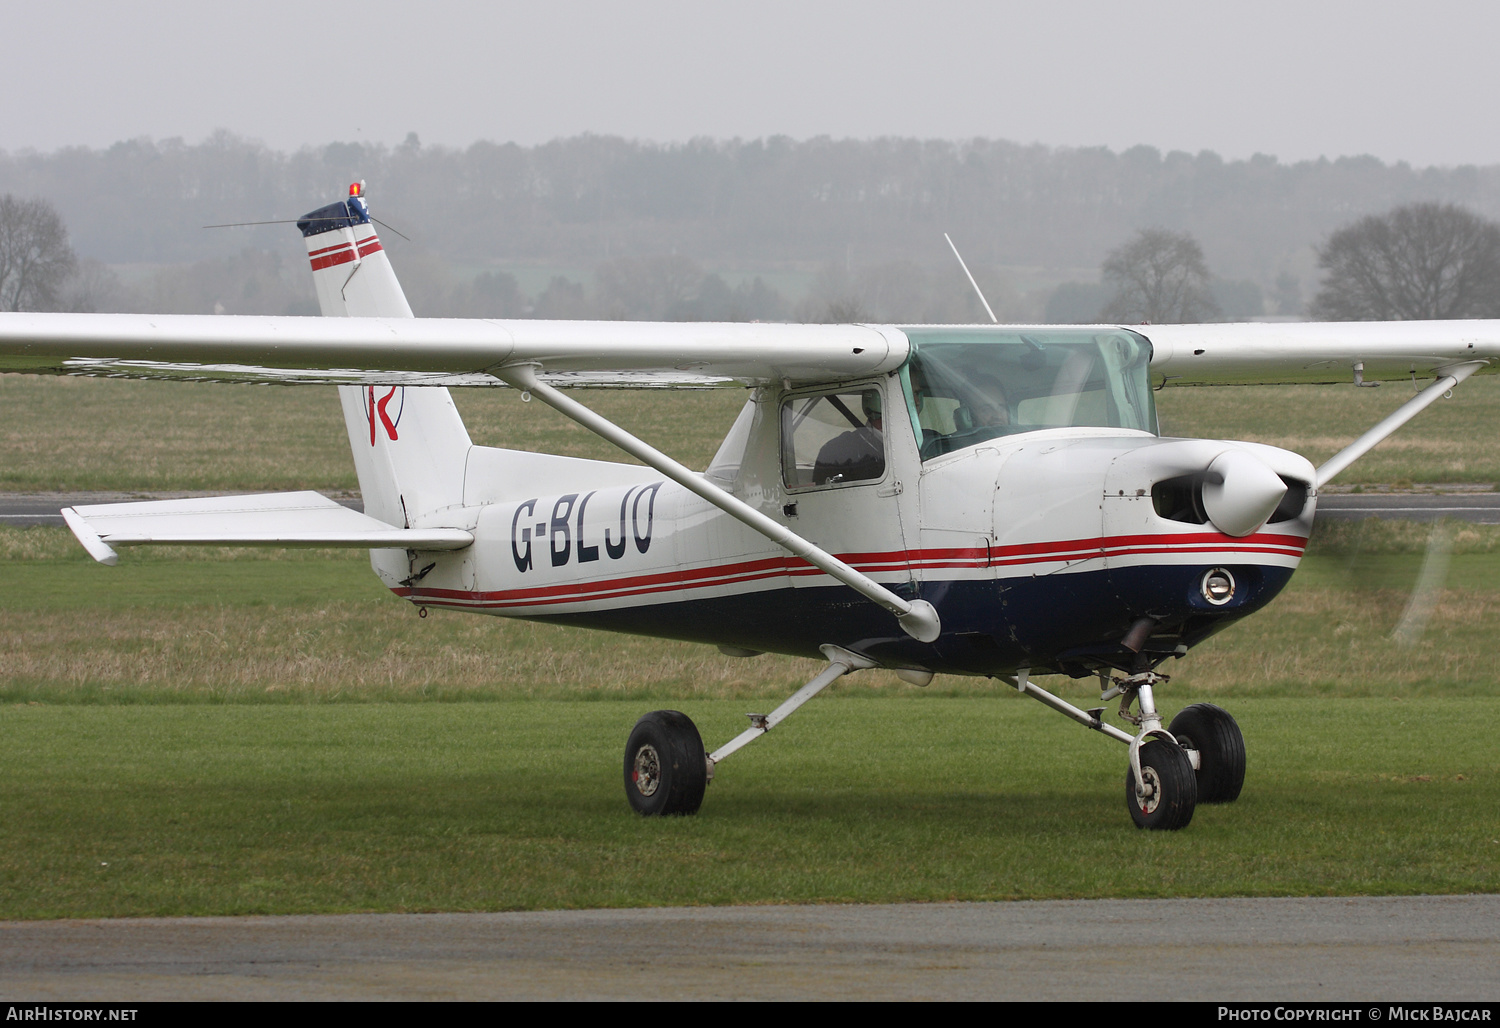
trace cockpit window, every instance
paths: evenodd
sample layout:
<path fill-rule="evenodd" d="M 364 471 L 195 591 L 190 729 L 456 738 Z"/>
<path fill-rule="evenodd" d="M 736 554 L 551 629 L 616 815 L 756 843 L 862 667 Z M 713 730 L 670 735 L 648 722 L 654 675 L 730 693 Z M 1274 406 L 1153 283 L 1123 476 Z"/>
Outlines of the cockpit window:
<path fill-rule="evenodd" d="M 1088 426 L 1134 429 L 1155 434 L 1158 426 L 1149 377 L 1150 344 L 1133 332 L 1064 330 L 1021 332 L 987 329 L 923 330 L 907 330 L 914 351 L 903 374 L 924 460 L 998 436 L 1049 428 Z"/>

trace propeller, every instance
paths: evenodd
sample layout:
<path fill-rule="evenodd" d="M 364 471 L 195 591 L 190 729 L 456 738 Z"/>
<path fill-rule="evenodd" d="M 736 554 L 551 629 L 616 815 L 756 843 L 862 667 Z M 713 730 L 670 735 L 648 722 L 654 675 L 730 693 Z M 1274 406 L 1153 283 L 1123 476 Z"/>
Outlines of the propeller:
<path fill-rule="evenodd" d="M 1277 473 L 1249 452 L 1231 449 L 1222 453 L 1211 462 L 1203 477 L 1202 495 L 1204 511 L 1214 525 L 1226 534 L 1237 538 L 1247 536 L 1259 530 L 1276 510 L 1287 492 L 1287 485 Z"/>
<path fill-rule="evenodd" d="M 1445 519 L 1434 522 L 1417 579 L 1402 615 L 1391 635 L 1392 640 L 1402 647 L 1410 647 L 1420 642 L 1446 583 L 1450 567 L 1455 533 L 1453 524 Z"/>

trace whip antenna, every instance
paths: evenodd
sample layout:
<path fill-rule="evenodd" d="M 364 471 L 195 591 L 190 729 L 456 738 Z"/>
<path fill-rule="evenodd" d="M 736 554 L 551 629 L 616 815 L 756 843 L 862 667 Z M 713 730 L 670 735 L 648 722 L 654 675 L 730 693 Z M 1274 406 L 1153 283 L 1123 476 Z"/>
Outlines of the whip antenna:
<path fill-rule="evenodd" d="M 960 264 L 990 318 L 993 324 L 999 322 L 981 290 L 949 235 L 945 232 L 944 237 Z"/>

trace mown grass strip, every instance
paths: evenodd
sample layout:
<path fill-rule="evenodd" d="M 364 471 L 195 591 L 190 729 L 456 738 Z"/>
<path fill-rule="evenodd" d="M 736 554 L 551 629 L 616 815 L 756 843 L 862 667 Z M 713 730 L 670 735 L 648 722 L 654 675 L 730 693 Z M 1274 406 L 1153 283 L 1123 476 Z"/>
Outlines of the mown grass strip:
<path fill-rule="evenodd" d="M 1488 729 L 1496 701 L 1394 700 L 1377 706 L 1326 699 L 1245 700 L 1235 704 L 1249 742 L 1251 771 L 1241 802 L 1200 809 L 1188 831 L 1166 834 L 1137 832 L 1124 811 L 1124 749 L 1018 698 L 969 699 L 917 697 L 814 705 L 723 767 L 699 817 L 648 821 L 630 813 L 620 792 L 620 751 L 640 702 L 282 706 L 21 706 L 3 710 L 7 744 L 0 753 L 0 918 L 351 911 L 485 910 L 644 905 L 1142 896 L 1449 893 L 1500 889 L 1500 770 Z M 701 699 L 682 704 L 713 740 L 739 730 L 742 704 Z"/>

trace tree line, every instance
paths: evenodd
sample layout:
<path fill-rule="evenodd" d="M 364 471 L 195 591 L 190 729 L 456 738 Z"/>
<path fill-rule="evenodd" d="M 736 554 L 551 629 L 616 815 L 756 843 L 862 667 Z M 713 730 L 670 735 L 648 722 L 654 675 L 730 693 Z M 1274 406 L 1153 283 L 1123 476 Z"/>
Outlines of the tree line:
<path fill-rule="evenodd" d="M 1381 215 L 1366 216 L 1333 232 L 1317 251 L 1324 278 L 1308 312 L 1313 321 L 1384 321 L 1500 318 L 1500 225 L 1455 205 L 1425 203 L 1404 205 Z M 1096 314 L 1079 321 L 1167 323 L 1195 323 L 1218 320 L 1225 314 L 1216 297 L 1202 248 L 1190 234 L 1149 228 L 1109 254 L 1102 267 L 1102 277 L 1112 296 Z"/>
<path fill-rule="evenodd" d="M 701 140 L 669 145 L 585 134 L 532 147 L 480 142 L 462 150 L 422 145 L 414 135 L 398 147 L 338 143 L 286 153 L 222 132 L 201 142 L 130 140 L 104 149 L 70 148 L 49 153 L 0 151 L 0 192 L 47 198 L 65 215 L 81 253 L 108 263 L 196 261 L 242 245 L 201 225 L 294 217 L 342 193 L 350 180 L 368 179 L 379 215 L 456 263 L 549 260 L 588 267 L 621 256 L 678 253 L 718 269 L 730 262 L 843 262 L 851 253 L 855 266 L 907 261 L 928 265 L 948 259 L 941 232 L 951 232 L 972 264 L 1090 270 L 1137 229 L 1153 226 L 1196 234 L 1223 278 L 1272 282 L 1283 261 L 1352 218 L 1411 202 L 1454 203 L 1490 217 L 1500 216 L 1500 167 L 1419 169 L 1365 157 L 1283 163 L 1269 156 L 1227 161 L 1215 154 L 1024 145 L 998 140 Z"/>
<path fill-rule="evenodd" d="M 971 321 L 984 316 L 941 240 L 951 230 L 1002 319 L 1082 321 L 1118 312 L 1128 274 L 1116 258 L 1136 246 L 1132 270 L 1160 257 L 1139 250 L 1151 232 L 1158 250 L 1190 236 L 1198 261 L 1177 247 L 1199 291 L 1186 293 L 1204 317 L 1349 316 L 1352 310 L 1323 303 L 1318 290 L 1334 279 L 1371 282 L 1371 264 L 1337 256 L 1336 234 L 1397 209 L 1467 212 L 1481 221 L 1500 212 L 1500 168 L 1415 169 L 1361 157 L 1282 164 L 1269 156 L 1228 162 L 1211 153 L 1022 146 L 1001 141 L 703 140 L 673 146 L 585 135 L 530 148 L 482 142 L 463 150 L 422 146 L 414 136 L 396 148 L 340 143 L 284 154 L 222 132 L 200 144 L 135 140 L 102 150 L 0 153 L 0 188 L 17 204 L 47 202 L 71 229 L 78 256 L 53 295 L 23 301 L 35 307 L 314 314 L 315 306 L 300 255 L 284 238 L 290 226 L 204 231 L 208 223 L 292 219 L 362 177 L 371 181 L 377 212 L 417 240 L 390 250 L 415 307 L 423 314 L 674 319 Z M 1386 289 L 1387 309 L 1405 317 L 1416 296 L 1472 296 L 1487 278 L 1475 258 L 1468 278 Z M 1403 258 L 1398 237 L 1386 232 L 1383 262 L 1395 268 Z M 1468 298 L 1432 309 L 1477 310 Z"/>
<path fill-rule="evenodd" d="M 535 299 L 524 295 L 513 275 L 488 271 L 457 285 L 418 259 L 404 285 L 416 308 L 432 316 L 625 320 L 973 323 L 980 320 L 976 295 L 951 288 L 938 308 L 920 267 L 899 265 L 864 270 L 859 278 L 826 267 L 808 297 L 794 307 L 761 279 L 734 287 L 685 258 L 620 258 L 599 267 L 593 290 L 558 275 Z M 1385 214 L 1364 217 L 1332 233 L 1316 252 L 1325 278 L 1310 308 L 1315 321 L 1435 320 L 1500 317 L 1500 225 L 1454 205 L 1403 205 Z M 95 262 L 78 262 L 58 212 L 46 200 L 0 196 L 0 310 L 106 310 L 195 311 L 215 291 L 238 294 L 240 313 L 316 314 L 299 260 L 293 275 L 283 258 L 249 249 L 229 260 L 204 262 L 158 274 L 151 297 L 129 293 L 110 270 Z M 1053 322 L 1195 323 L 1222 319 L 1226 313 L 1199 243 L 1191 234 L 1146 228 L 1104 258 L 1098 291 L 1067 296 L 1083 317 L 1051 317 Z M 214 313 L 227 313 L 222 300 L 214 300 Z"/>

